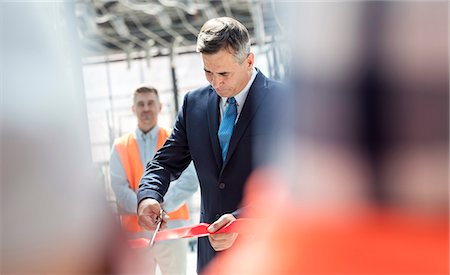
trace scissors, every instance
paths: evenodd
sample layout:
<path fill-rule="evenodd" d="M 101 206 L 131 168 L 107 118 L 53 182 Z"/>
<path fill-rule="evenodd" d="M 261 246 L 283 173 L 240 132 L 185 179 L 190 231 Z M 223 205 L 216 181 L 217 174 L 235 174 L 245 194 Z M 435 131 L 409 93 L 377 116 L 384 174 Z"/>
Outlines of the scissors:
<path fill-rule="evenodd" d="M 155 239 L 157 233 L 160 229 L 162 223 L 163 217 L 163 211 L 164 210 L 160 209 L 160 213 L 159 214 L 156 218 L 155 223 L 157 223 L 157 225 L 150 242 L 149 245 L 149 247 L 152 247 L 154 245 Z"/>

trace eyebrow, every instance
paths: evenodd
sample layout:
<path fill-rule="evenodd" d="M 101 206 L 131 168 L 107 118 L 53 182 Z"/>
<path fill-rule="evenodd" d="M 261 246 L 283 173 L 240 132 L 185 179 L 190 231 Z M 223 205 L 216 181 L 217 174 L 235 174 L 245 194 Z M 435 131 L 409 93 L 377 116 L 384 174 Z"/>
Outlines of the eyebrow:
<path fill-rule="evenodd" d="M 220 73 L 216 73 L 222 75 L 231 73 L 229 72 L 218 72 Z M 204 67 L 204 71 L 208 73 L 212 73 L 212 72 L 205 68 Z"/>
<path fill-rule="evenodd" d="M 156 102 L 156 100 L 152 99 L 148 99 L 150 100 L 140 100 L 135 103 L 137 104 L 141 104 L 139 103 L 144 104 L 154 102 Z"/>

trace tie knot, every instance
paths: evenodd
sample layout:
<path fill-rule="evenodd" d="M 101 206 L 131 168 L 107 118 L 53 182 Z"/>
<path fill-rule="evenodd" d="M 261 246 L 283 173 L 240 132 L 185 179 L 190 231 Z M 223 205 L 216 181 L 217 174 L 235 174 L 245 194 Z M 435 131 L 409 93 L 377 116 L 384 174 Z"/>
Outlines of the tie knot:
<path fill-rule="evenodd" d="M 236 103 L 236 99 L 233 97 L 231 97 L 227 99 L 227 103 L 233 105 L 237 104 Z"/>

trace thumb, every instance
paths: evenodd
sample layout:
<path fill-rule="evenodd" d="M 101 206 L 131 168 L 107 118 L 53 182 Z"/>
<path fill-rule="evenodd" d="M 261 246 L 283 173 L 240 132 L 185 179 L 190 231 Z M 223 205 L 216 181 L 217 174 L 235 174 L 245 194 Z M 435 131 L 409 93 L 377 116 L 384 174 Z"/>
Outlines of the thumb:
<path fill-rule="evenodd" d="M 230 221 L 235 220 L 235 217 L 233 215 L 229 214 L 224 214 L 226 215 L 223 215 L 217 220 L 209 226 L 207 230 L 211 233 L 213 233 L 215 232 L 230 222 Z"/>

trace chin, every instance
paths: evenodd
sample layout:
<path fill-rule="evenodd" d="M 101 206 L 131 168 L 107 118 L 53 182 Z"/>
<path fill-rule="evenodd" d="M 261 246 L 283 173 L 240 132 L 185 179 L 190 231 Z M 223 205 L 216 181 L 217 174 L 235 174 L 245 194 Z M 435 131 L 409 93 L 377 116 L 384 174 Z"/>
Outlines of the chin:
<path fill-rule="evenodd" d="M 233 96 L 232 93 L 233 92 L 227 91 L 217 91 L 216 89 L 216 92 L 219 96 L 224 97 L 228 97 Z"/>

